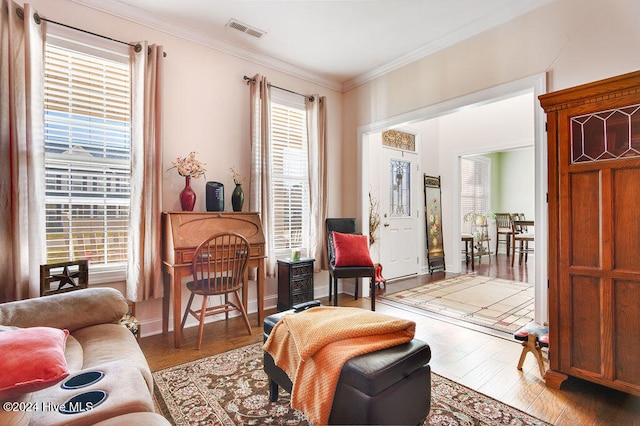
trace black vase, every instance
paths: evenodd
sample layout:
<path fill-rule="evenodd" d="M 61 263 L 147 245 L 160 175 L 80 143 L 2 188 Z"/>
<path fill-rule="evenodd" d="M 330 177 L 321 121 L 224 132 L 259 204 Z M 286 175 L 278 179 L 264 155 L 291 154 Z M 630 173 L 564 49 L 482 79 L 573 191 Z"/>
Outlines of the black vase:
<path fill-rule="evenodd" d="M 233 192 L 231 197 L 232 207 L 234 212 L 238 212 L 242 211 L 242 209 L 244 202 L 244 193 L 242 188 L 240 184 L 236 184 L 236 186 Z"/>
<path fill-rule="evenodd" d="M 224 211 L 224 185 L 219 182 L 210 181 L 206 183 L 206 205 L 207 211 L 211 211 L 220 212 Z"/>

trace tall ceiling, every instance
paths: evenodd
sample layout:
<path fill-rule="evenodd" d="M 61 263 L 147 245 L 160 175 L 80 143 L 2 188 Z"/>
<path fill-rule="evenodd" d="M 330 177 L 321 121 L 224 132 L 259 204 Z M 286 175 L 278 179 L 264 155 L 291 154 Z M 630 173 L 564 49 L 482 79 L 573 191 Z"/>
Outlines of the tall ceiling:
<path fill-rule="evenodd" d="M 554 0 L 261 0 L 71 0 L 78 3 L 206 45 L 215 49 L 265 65 L 337 90 L 345 90 L 501 24 Z M 246 33 L 227 26 L 232 19 L 249 29 Z M 264 32 L 260 39 L 249 33 Z"/>

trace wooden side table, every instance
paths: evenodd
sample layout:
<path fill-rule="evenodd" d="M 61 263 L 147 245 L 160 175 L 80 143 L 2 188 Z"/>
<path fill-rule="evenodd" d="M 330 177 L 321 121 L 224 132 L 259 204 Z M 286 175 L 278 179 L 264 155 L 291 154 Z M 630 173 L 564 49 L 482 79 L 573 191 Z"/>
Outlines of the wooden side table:
<path fill-rule="evenodd" d="M 474 232 L 479 234 L 479 239 L 476 235 L 475 240 L 475 247 L 474 247 L 476 254 L 478 257 L 478 263 L 481 263 L 483 254 L 486 254 L 490 264 L 491 260 L 491 243 L 490 245 L 491 239 L 488 230 L 488 225 L 485 221 L 485 223 L 481 225 L 472 225 Z"/>
<path fill-rule="evenodd" d="M 278 260 L 278 298 L 277 309 L 280 311 L 291 309 L 292 306 L 301 303 L 314 300 L 314 265 L 315 259 L 305 258 L 295 261 L 290 259 L 282 260 Z"/>

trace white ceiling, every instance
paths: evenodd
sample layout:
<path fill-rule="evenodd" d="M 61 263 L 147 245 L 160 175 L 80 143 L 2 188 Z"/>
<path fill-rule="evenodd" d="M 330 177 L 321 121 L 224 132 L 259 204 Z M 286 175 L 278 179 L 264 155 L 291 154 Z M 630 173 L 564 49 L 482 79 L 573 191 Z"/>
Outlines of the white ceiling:
<path fill-rule="evenodd" d="M 505 22 L 554 0 L 285 0 L 71 0 L 99 10 L 134 21 L 285 72 L 336 90 L 345 90 Z M 231 19 L 265 32 L 264 36 L 258 39 L 226 26 Z"/>

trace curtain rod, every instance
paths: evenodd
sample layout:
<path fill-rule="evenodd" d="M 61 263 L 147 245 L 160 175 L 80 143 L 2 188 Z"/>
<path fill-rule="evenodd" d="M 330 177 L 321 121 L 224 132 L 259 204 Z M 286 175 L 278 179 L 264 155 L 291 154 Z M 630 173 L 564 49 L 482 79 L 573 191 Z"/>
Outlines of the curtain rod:
<path fill-rule="evenodd" d="M 314 96 L 301 94 L 297 92 L 291 90 L 276 86 L 270 83 L 268 83 L 269 86 L 281 90 L 297 95 L 307 98 L 310 102 L 314 102 Z M 243 78 L 246 82 L 246 84 L 253 83 L 255 84 L 255 79 L 253 78 L 247 77 L 246 74 Z"/>
<path fill-rule="evenodd" d="M 45 18 L 36 13 L 34 17 L 35 22 L 39 24 L 41 20 L 67 28 L 88 34 L 119 43 L 134 47 L 136 52 L 139 52 L 143 47 L 139 44 L 133 44 L 119 40 L 106 36 L 75 27 L 62 23 Z M 167 52 L 163 52 L 163 57 L 167 56 Z"/>

